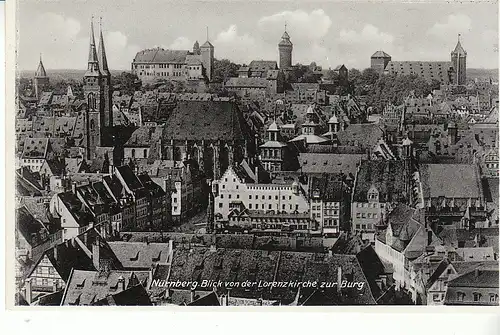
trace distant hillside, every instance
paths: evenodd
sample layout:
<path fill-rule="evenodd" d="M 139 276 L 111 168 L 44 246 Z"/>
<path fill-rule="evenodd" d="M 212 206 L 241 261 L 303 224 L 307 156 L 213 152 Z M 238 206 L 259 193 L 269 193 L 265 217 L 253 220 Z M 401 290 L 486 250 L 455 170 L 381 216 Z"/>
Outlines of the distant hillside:
<path fill-rule="evenodd" d="M 71 80 L 78 81 L 82 79 L 86 70 L 51 70 L 47 69 L 47 74 L 50 78 L 51 81 L 56 82 L 63 80 L 67 81 Z M 32 78 L 35 71 L 20 71 L 18 75 L 22 78 Z M 113 77 L 120 74 L 125 71 L 110 70 Z"/>
<path fill-rule="evenodd" d="M 472 69 L 467 69 L 467 78 L 470 79 L 474 79 L 476 78 L 480 80 L 489 80 L 490 78 L 494 81 L 498 81 L 499 76 L 498 73 L 498 69 L 476 69 L 470 68 Z"/>

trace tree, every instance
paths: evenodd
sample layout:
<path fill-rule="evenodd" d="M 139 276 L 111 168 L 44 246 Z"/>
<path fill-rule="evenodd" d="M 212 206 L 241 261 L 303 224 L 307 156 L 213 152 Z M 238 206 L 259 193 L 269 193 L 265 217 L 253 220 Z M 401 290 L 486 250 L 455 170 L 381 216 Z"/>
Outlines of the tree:
<path fill-rule="evenodd" d="M 119 75 L 113 78 L 114 85 L 118 86 L 118 87 L 122 94 L 127 94 L 131 95 L 137 90 L 141 87 L 141 82 L 138 77 L 138 76 L 129 72 L 124 71 Z"/>
<path fill-rule="evenodd" d="M 231 77 L 238 77 L 238 70 L 240 67 L 240 65 L 233 63 L 227 59 L 222 59 L 220 60 L 214 59 L 213 69 L 212 76 L 212 82 L 225 82 Z"/>

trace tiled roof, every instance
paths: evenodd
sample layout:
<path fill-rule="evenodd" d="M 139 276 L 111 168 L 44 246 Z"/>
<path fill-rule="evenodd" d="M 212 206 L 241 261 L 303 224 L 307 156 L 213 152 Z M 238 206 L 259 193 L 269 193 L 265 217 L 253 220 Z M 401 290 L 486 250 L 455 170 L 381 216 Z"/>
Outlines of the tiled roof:
<path fill-rule="evenodd" d="M 481 197 L 479 174 L 475 165 L 461 164 L 426 164 L 421 166 L 420 171 L 424 198 L 433 198 L 443 196 L 450 198 L 477 198 Z M 458 179 L 461 182 L 457 183 Z"/>
<path fill-rule="evenodd" d="M 143 271 L 118 271 L 114 270 L 103 272 L 93 271 L 73 270 L 66 287 L 66 290 L 62 301 L 62 305 L 91 305 L 105 298 L 109 295 L 115 294 L 123 291 L 128 288 L 141 284 L 144 274 L 147 276 L 149 272 Z M 119 283 L 123 280 L 123 284 Z"/>
<path fill-rule="evenodd" d="M 366 149 L 373 149 L 377 144 L 379 139 L 383 138 L 383 131 L 378 124 L 351 124 L 344 130 L 337 133 L 337 138 L 340 145 L 351 146 L 357 146 Z"/>
<path fill-rule="evenodd" d="M 143 188 L 143 186 L 138 178 L 132 170 L 128 165 L 124 165 L 116 168 L 119 173 L 122 177 L 124 181 L 127 185 L 131 191 L 135 191 L 141 188 Z"/>
<path fill-rule="evenodd" d="M 33 247 L 42 242 L 42 238 L 48 233 L 44 225 L 38 220 L 34 218 L 27 208 L 23 206 L 16 210 L 16 229 L 32 247 Z"/>
<path fill-rule="evenodd" d="M 148 293 L 142 284 L 137 284 L 123 291 L 113 294 L 109 295 L 102 299 L 96 302 L 90 305 L 97 306 L 148 306 L 152 305 L 151 301 L 149 297 Z"/>
<path fill-rule="evenodd" d="M 323 201 L 338 202 L 342 202 L 343 201 L 346 190 L 343 182 L 338 180 L 337 176 L 327 175 L 328 176 L 314 177 L 311 178 L 311 192 L 318 190 Z"/>
<path fill-rule="evenodd" d="M 188 306 L 220 306 L 220 303 L 219 298 L 215 292 L 213 292 L 200 298 L 188 304 Z"/>
<path fill-rule="evenodd" d="M 138 52 L 135 57 L 133 62 L 142 63 L 185 63 L 187 54 L 190 53 L 186 50 L 167 50 L 159 48 L 149 49 Z"/>
<path fill-rule="evenodd" d="M 347 146 L 327 145 L 323 144 L 319 145 L 313 144 L 308 146 L 307 151 L 310 153 L 336 154 L 351 154 L 349 155 L 358 154 L 365 154 L 366 150 L 357 146 Z"/>
<path fill-rule="evenodd" d="M 362 161 L 358 174 L 357 174 L 353 200 L 360 202 L 366 202 L 368 190 L 374 185 L 377 189 L 379 193 L 379 202 L 388 202 L 399 201 L 407 198 L 409 196 L 405 194 L 404 173 L 404 162 L 400 161 Z"/>
<path fill-rule="evenodd" d="M 387 283 L 387 286 L 380 288 L 376 281 L 380 276 L 388 274 L 390 271 L 380 259 L 371 245 L 369 245 L 356 254 L 356 258 L 367 280 L 367 283 L 370 287 L 373 297 L 377 300 L 383 295 L 392 283 Z"/>
<path fill-rule="evenodd" d="M 448 282 L 448 287 L 456 287 L 489 288 L 494 288 L 498 289 L 499 285 L 499 271 L 489 270 L 483 270 L 479 268 L 464 274 Z"/>
<path fill-rule="evenodd" d="M 168 119 L 164 129 L 163 135 L 164 143 L 170 139 L 187 140 L 185 139 L 196 140 L 243 140 L 244 122 L 242 119 L 235 103 L 231 102 L 197 101 L 183 101 L 178 104 Z"/>
<path fill-rule="evenodd" d="M 132 136 L 129 139 L 125 144 L 125 147 L 149 147 L 153 144 L 158 142 L 162 136 L 163 128 L 162 126 L 141 126 L 133 132 Z"/>
<path fill-rule="evenodd" d="M 241 87 L 256 88 L 266 88 L 268 84 L 268 83 L 267 79 L 263 78 L 251 78 L 237 77 L 234 77 L 230 78 L 226 81 L 225 86 L 229 88 Z"/>
<path fill-rule="evenodd" d="M 64 192 L 57 195 L 61 200 L 67 208 L 74 218 L 77 224 L 82 227 L 90 224 L 93 220 L 92 216 L 88 213 L 83 211 L 83 205 L 79 199 L 71 192 Z"/>
<path fill-rule="evenodd" d="M 376 58 L 380 57 L 381 58 L 385 58 L 389 57 L 390 58 L 391 56 L 383 51 L 378 51 L 374 53 L 371 57 L 372 58 Z"/>
<path fill-rule="evenodd" d="M 361 161 L 367 155 L 359 154 L 329 154 L 307 153 L 299 153 L 299 162 L 302 172 L 307 173 L 339 173 L 341 172 L 347 174 L 351 173 L 354 176 L 356 174 L 357 168 Z"/>
<path fill-rule="evenodd" d="M 21 158 L 28 159 L 45 159 L 47 155 L 48 145 L 49 141 L 48 138 L 26 138 L 24 142 L 24 149 Z"/>
<path fill-rule="evenodd" d="M 169 281 L 174 281 L 179 280 L 183 281 L 188 280 L 194 280 L 200 282 L 203 280 L 220 280 L 224 282 L 236 281 L 241 282 L 248 280 L 252 282 L 261 280 L 269 282 L 273 280 L 274 275 L 279 256 L 279 252 L 272 252 L 256 250 L 240 249 L 219 249 L 212 251 L 207 248 L 194 248 L 190 250 L 185 250 L 175 249 Z M 249 290 L 240 287 L 231 289 L 231 296 L 254 298 L 269 295 L 269 289 L 261 288 L 254 288 Z"/>
<path fill-rule="evenodd" d="M 168 243 L 155 243 L 133 242 L 112 242 L 108 242 L 111 249 L 125 269 L 150 269 L 154 264 L 167 262 L 169 247 Z"/>
<path fill-rule="evenodd" d="M 277 61 L 252 60 L 249 65 L 250 71 L 261 71 L 274 70 L 278 69 Z"/>

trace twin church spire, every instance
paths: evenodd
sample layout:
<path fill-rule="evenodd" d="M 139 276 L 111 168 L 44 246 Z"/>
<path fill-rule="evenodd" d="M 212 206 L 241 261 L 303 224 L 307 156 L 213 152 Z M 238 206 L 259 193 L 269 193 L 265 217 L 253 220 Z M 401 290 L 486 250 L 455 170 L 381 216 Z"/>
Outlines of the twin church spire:
<path fill-rule="evenodd" d="M 90 25 L 90 42 L 88 60 L 88 67 L 85 76 L 103 76 L 108 77 L 110 74 L 107 61 L 102 30 L 102 25 L 100 21 L 99 44 L 97 51 L 95 40 L 94 31 L 94 23 L 92 18 Z"/>

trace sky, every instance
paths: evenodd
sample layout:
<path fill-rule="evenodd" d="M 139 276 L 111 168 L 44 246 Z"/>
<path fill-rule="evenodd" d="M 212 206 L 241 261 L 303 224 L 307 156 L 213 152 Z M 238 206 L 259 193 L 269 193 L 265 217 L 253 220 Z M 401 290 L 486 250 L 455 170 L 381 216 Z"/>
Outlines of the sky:
<path fill-rule="evenodd" d="M 327 69 L 344 63 L 348 68 L 362 69 L 370 66 L 370 56 L 379 49 L 391 54 L 393 60 L 449 60 L 460 33 L 462 44 L 467 52 L 467 67 L 472 68 L 498 68 L 498 3 L 494 1 L 451 3 L 439 0 L 416 3 L 406 3 L 375 0 L 371 2 L 337 1 L 276 1 L 210 0 L 200 1 L 182 0 L 18 0 L 17 12 L 18 50 L 18 69 L 23 70 L 35 70 L 41 53 L 46 69 L 86 69 L 88 55 L 90 23 L 93 14 L 97 35 L 99 28 L 99 17 L 102 17 L 102 26 L 109 67 L 114 70 L 128 70 L 137 51 L 155 47 L 190 50 L 197 39 L 201 45 L 208 38 L 215 48 L 215 58 L 227 58 L 236 63 L 247 64 L 253 59 L 278 60 L 278 45 L 286 23 L 293 46 L 293 63 L 309 64 L 313 61 Z"/>

